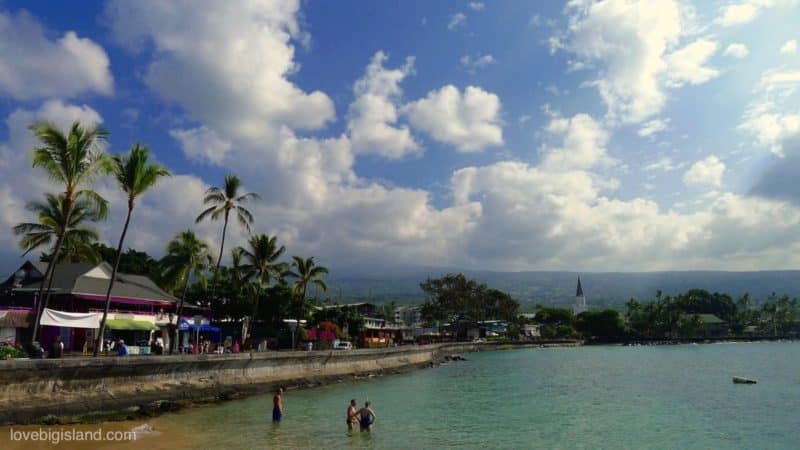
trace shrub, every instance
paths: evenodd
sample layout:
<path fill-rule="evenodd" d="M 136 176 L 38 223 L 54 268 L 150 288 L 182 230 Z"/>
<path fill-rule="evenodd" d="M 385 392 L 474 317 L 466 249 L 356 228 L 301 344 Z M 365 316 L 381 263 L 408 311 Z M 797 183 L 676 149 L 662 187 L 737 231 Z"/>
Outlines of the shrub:
<path fill-rule="evenodd" d="M 22 351 L 14 347 L 10 346 L 2 346 L 0 349 L 0 360 L 16 358 L 21 358 L 26 357 L 26 354 Z"/>

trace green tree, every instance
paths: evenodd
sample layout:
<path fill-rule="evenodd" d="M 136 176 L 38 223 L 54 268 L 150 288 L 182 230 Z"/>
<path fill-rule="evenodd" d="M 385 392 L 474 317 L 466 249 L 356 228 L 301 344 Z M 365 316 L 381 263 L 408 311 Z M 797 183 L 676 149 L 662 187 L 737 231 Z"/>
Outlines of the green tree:
<path fill-rule="evenodd" d="M 598 339 L 613 339 L 622 337 L 624 334 L 624 326 L 618 311 L 609 309 L 598 311 L 591 310 L 580 313 L 577 317 L 575 328 L 579 331 L 586 337 Z"/>
<path fill-rule="evenodd" d="M 293 342 L 293 349 L 297 343 L 297 335 L 298 331 L 301 327 L 300 322 L 302 318 L 306 298 L 307 288 L 310 283 L 325 291 L 327 290 L 327 286 L 323 280 L 323 275 L 330 273 L 326 267 L 316 265 L 313 257 L 303 258 L 297 256 L 293 256 L 292 269 L 285 274 L 296 279 L 293 285 L 293 292 L 297 300 L 298 307 L 297 322 Z"/>
<path fill-rule="evenodd" d="M 164 278 L 170 281 L 174 291 L 178 286 L 182 285 L 182 292 L 177 310 L 177 320 L 179 324 L 190 280 L 193 276 L 201 283 L 205 281 L 204 272 L 213 262 L 213 258 L 209 252 L 208 244 L 198 238 L 192 230 L 186 230 L 178 234 L 173 240 L 168 243 L 166 256 L 161 261 L 164 272 Z M 174 338 L 174 345 L 170 344 L 170 353 L 177 347 L 178 331 L 176 326 Z"/>
<path fill-rule="evenodd" d="M 242 340 L 247 339 L 248 328 L 252 329 L 255 324 L 259 301 L 263 293 L 273 278 L 279 278 L 286 268 L 285 263 L 277 262 L 285 250 L 285 246 L 278 246 L 276 237 L 271 237 L 264 234 L 250 236 L 247 248 L 239 247 L 239 251 L 246 263 L 241 266 L 247 278 L 255 283 L 255 288 L 252 299 L 253 306 L 249 324 L 245 322 L 242 332 Z"/>
<path fill-rule="evenodd" d="M 96 192 L 88 188 L 98 176 L 105 174 L 112 170 L 111 160 L 104 153 L 102 147 L 109 133 L 98 126 L 83 126 L 77 122 L 73 123 L 66 134 L 51 122 L 36 122 L 29 127 L 39 142 L 33 149 L 33 167 L 40 167 L 50 179 L 63 187 L 63 207 L 65 223 L 69 223 L 77 203 L 82 200 L 95 208 L 98 219 L 104 219 L 107 214 L 107 202 Z M 37 295 L 41 305 L 37 310 L 32 341 L 37 340 L 42 309 L 49 303 L 50 291 L 43 297 L 45 285 L 50 283 L 63 245 L 64 235 L 56 239 L 52 252 L 53 256 L 48 264 Z"/>
<path fill-rule="evenodd" d="M 100 349 L 105 329 L 107 317 L 111 301 L 111 294 L 116 278 L 122 256 L 122 250 L 136 200 L 146 191 L 153 187 L 160 178 L 170 176 L 169 171 L 161 165 L 148 163 L 149 151 L 148 147 L 137 144 L 130 149 L 129 155 L 115 155 L 113 159 L 114 163 L 114 173 L 118 186 L 127 196 L 127 213 L 116 251 L 116 256 L 106 294 L 104 310 L 93 354 L 96 358 Z"/>
<path fill-rule="evenodd" d="M 236 175 L 225 175 L 223 187 L 212 187 L 206 191 L 203 204 L 210 206 L 198 215 L 195 223 L 199 223 L 207 218 L 217 221 L 221 216 L 224 221 L 218 259 L 215 268 L 215 282 L 212 286 L 212 296 L 213 298 L 216 282 L 216 276 L 221 264 L 230 212 L 234 211 L 239 223 L 250 233 L 250 228 L 254 220 L 251 212 L 243 205 L 250 200 L 260 198 L 258 194 L 251 192 L 240 195 L 239 192 L 241 181 Z"/>
<path fill-rule="evenodd" d="M 82 225 L 88 221 L 95 221 L 99 219 L 96 208 L 83 200 L 79 200 L 74 206 L 71 214 L 67 218 L 65 200 L 64 195 L 45 194 L 45 202 L 29 202 L 25 208 L 37 216 L 38 222 L 22 223 L 15 226 L 13 230 L 16 235 L 21 236 L 19 244 L 25 255 L 37 248 L 51 248 L 52 241 L 62 239 L 62 251 L 59 256 L 59 262 L 96 261 L 98 256 L 92 247 L 92 242 L 99 238 L 98 232 L 93 228 Z M 43 255 L 43 260 L 52 261 L 52 253 Z"/>

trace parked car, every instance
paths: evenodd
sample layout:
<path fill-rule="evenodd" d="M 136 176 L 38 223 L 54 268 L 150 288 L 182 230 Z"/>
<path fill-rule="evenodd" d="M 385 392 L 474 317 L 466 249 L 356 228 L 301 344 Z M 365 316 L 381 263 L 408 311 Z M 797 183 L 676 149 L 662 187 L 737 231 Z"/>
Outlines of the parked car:
<path fill-rule="evenodd" d="M 336 350 L 352 350 L 353 348 L 352 343 L 348 341 L 339 341 L 335 343 L 334 348 Z"/>

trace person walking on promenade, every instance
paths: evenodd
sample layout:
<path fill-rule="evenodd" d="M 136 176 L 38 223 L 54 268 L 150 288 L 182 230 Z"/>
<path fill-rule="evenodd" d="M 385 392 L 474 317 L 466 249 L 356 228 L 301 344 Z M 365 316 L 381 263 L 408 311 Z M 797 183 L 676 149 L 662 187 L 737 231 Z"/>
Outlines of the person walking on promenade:
<path fill-rule="evenodd" d="M 283 405 L 282 398 L 283 388 L 279 387 L 276 393 L 273 398 L 273 406 L 272 419 L 274 423 L 278 423 L 282 420 L 283 412 Z"/>
<path fill-rule="evenodd" d="M 52 345 L 51 354 L 50 353 L 51 358 L 61 358 L 63 354 L 64 345 L 61 339 L 61 335 L 57 335 L 54 340 Z"/>
<path fill-rule="evenodd" d="M 346 416 L 346 420 L 347 426 L 349 431 L 353 431 L 357 423 L 359 422 L 358 415 L 357 403 L 355 399 L 352 399 L 349 404 L 347 410 Z"/>
<path fill-rule="evenodd" d="M 376 419 L 376 415 L 374 411 L 371 407 L 371 401 L 366 401 L 364 406 L 359 412 L 359 419 L 360 431 L 365 431 L 370 432 L 371 428 L 374 423 Z"/>

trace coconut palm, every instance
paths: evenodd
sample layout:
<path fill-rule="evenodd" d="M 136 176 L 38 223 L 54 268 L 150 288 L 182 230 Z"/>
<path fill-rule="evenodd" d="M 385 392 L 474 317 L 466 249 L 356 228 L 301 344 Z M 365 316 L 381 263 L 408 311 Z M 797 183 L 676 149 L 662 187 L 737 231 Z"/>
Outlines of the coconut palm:
<path fill-rule="evenodd" d="M 57 262 L 72 262 L 85 261 L 96 262 L 100 257 L 91 245 L 100 236 L 93 228 L 82 226 L 84 221 L 97 221 L 98 213 L 96 209 L 83 200 L 79 200 L 73 208 L 72 214 L 67 218 L 65 207 L 65 199 L 63 195 L 45 194 L 45 202 L 31 202 L 26 205 L 26 209 L 36 214 L 39 221 L 35 223 L 20 223 L 12 229 L 16 235 L 21 235 L 20 246 L 24 251 L 23 256 L 36 248 L 45 247 L 51 247 L 51 242 L 61 240 L 63 251 L 59 253 Z M 43 258 L 52 263 L 54 251 L 49 254 L 43 254 Z M 52 275 L 47 284 L 47 291 L 51 289 L 52 281 Z M 53 274 L 56 267 L 53 263 Z"/>
<path fill-rule="evenodd" d="M 49 248 L 54 240 L 62 239 L 62 251 L 57 262 L 88 260 L 94 260 L 98 256 L 90 244 L 100 237 L 95 229 L 81 225 L 87 221 L 94 221 L 98 219 L 96 210 L 84 201 L 80 201 L 74 206 L 68 220 L 65 213 L 65 199 L 63 195 L 45 194 L 45 202 L 29 202 L 25 208 L 37 215 L 38 222 L 26 223 L 20 223 L 13 228 L 14 233 L 21 236 L 20 247 L 24 251 L 23 256 L 36 249 L 42 247 Z M 52 259 L 52 253 L 47 259 Z"/>
<path fill-rule="evenodd" d="M 161 260 L 164 270 L 164 279 L 169 280 L 174 290 L 182 285 L 182 292 L 177 311 L 177 322 L 179 323 L 190 279 L 192 276 L 204 283 L 204 272 L 214 260 L 210 254 L 208 244 L 198 238 L 192 230 L 186 230 L 178 234 L 167 246 L 167 255 Z M 178 331 L 176 326 L 174 343 L 177 344 Z M 173 345 L 170 345 L 170 354 L 173 350 Z"/>
<path fill-rule="evenodd" d="M 125 222 L 119 239 L 115 261 L 106 294 L 104 311 L 94 349 L 94 356 L 98 355 L 104 332 L 111 299 L 111 292 L 114 285 L 122 254 L 123 245 L 128 229 L 135 202 L 144 192 L 153 187 L 160 178 L 170 176 L 170 172 L 163 166 L 156 164 L 148 164 L 149 149 L 136 143 L 130 150 L 129 155 L 117 155 L 113 156 L 115 178 L 119 187 L 127 196 L 127 213 Z"/>
<path fill-rule="evenodd" d="M 253 312 L 250 319 L 250 329 L 254 324 L 258 309 L 258 302 L 273 277 L 279 277 L 286 269 L 285 264 L 277 261 L 285 251 L 285 246 L 278 246 L 276 237 L 263 234 L 251 236 L 248 242 L 248 248 L 239 247 L 239 251 L 246 262 L 242 267 L 248 279 L 253 280 L 256 286 L 253 299 Z M 249 325 L 245 324 L 242 334 L 242 340 L 246 339 Z"/>
<path fill-rule="evenodd" d="M 70 217 L 79 201 L 83 201 L 96 210 L 98 219 L 104 219 L 107 214 L 107 202 L 96 192 L 88 188 L 97 176 L 107 173 L 112 169 L 110 158 L 103 153 L 102 147 L 109 133 L 97 126 L 83 126 L 78 122 L 73 123 L 66 134 L 55 125 L 48 122 L 36 122 L 29 127 L 40 143 L 33 150 L 33 167 L 42 168 L 50 179 L 64 187 L 63 196 L 64 223 L 71 223 Z M 56 239 L 52 256 L 40 286 L 37 298 L 41 301 L 45 284 L 49 283 L 63 245 L 64 233 Z M 32 340 L 36 342 L 42 308 L 38 307 Z M 41 305 L 46 306 L 49 301 L 49 289 Z"/>
<path fill-rule="evenodd" d="M 203 202 L 204 205 L 211 205 L 196 217 L 196 224 L 210 217 L 211 220 L 218 220 L 221 216 L 224 222 L 218 260 L 217 259 L 215 270 L 215 279 L 219 269 L 224 249 L 225 238 L 230 215 L 231 211 L 235 212 L 237 220 L 250 233 L 250 227 L 254 220 L 251 212 L 246 208 L 243 205 L 252 199 L 260 199 L 258 194 L 251 192 L 240 195 L 238 193 L 241 183 L 240 179 L 236 176 L 230 174 L 225 176 L 223 188 L 213 187 L 207 190 Z M 214 287 L 212 284 L 212 297 Z"/>
<path fill-rule="evenodd" d="M 285 274 L 296 279 L 293 285 L 293 292 L 297 299 L 298 303 L 298 313 L 297 324 L 293 338 L 293 348 L 296 344 L 297 331 L 299 330 L 305 304 L 305 300 L 308 284 L 311 283 L 324 291 L 327 291 L 327 286 L 322 279 L 322 275 L 330 273 L 326 267 L 316 265 L 313 256 L 305 259 L 297 256 L 293 256 L 292 269 Z"/>

